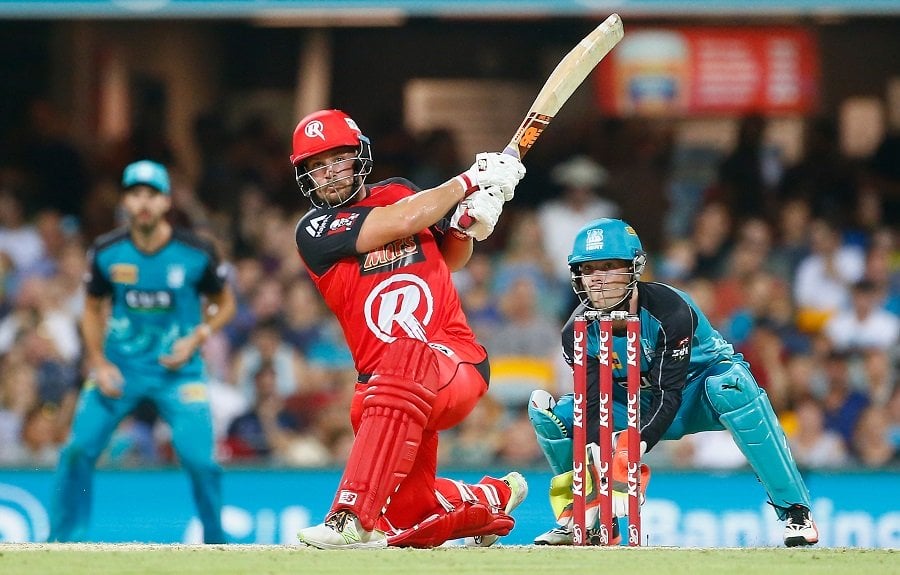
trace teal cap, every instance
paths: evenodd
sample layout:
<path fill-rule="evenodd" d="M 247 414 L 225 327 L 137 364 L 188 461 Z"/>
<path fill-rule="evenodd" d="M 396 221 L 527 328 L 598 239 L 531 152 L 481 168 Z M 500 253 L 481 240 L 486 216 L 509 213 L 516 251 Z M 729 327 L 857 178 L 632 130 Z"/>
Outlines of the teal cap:
<path fill-rule="evenodd" d="M 159 163 L 147 160 L 142 160 L 130 164 L 125 168 L 122 178 L 122 185 L 125 190 L 138 185 L 146 185 L 151 187 L 166 195 L 170 194 L 170 182 L 168 173 L 165 167 Z"/>

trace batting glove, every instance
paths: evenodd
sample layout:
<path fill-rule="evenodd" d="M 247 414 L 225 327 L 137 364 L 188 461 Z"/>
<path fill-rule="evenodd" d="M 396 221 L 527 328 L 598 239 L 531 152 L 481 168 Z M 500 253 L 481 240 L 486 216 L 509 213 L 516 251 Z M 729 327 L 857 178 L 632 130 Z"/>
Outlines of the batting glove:
<path fill-rule="evenodd" d="M 491 235 L 502 211 L 503 202 L 501 190 L 496 185 L 474 192 L 459 203 L 456 210 L 452 216 L 450 224 L 452 228 L 459 230 L 478 241 L 482 241 Z M 461 218 L 465 222 L 469 222 L 469 226 L 465 227 L 460 223 Z"/>
<path fill-rule="evenodd" d="M 464 185 L 467 197 L 479 189 L 483 190 L 492 186 L 498 187 L 502 192 L 502 201 L 510 201 L 514 196 L 516 184 L 525 176 L 526 169 L 519 159 L 511 155 L 495 152 L 489 153 L 483 152 L 476 155 L 476 159 L 471 168 L 456 178 Z"/>

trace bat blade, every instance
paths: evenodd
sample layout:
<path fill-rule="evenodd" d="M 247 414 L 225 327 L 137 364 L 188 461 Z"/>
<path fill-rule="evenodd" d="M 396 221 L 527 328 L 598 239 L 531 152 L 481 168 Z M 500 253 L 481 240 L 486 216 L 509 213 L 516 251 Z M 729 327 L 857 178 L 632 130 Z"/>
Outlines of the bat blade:
<path fill-rule="evenodd" d="M 625 35 L 622 21 L 618 14 L 612 14 L 583 39 L 559 62 L 542 87 L 523 121 L 503 153 L 523 158 L 556 114 L 595 67 L 616 45 Z"/>
<path fill-rule="evenodd" d="M 557 65 L 540 90 L 522 123 L 503 153 L 522 159 L 534 144 L 559 110 L 583 82 L 587 76 L 624 36 L 624 30 L 622 21 L 618 14 L 612 14 L 576 45 Z M 458 224 L 461 229 L 466 229 L 474 223 L 474 219 L 467 212 L 460 217 Z"/>

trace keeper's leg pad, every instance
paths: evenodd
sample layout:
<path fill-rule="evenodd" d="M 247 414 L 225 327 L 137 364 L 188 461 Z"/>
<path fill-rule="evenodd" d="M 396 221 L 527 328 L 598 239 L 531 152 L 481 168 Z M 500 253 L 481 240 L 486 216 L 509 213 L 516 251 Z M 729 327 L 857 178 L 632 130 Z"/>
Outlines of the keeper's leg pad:
<path fill-rule="evenodd" d="M 786 510 L 792 505 L 797 504 L 810 508 L 810 496 L 792 455 L 785 435 L 765 392 L 759 388 L 749 371 L 743 364 L 735 364 L 732 369 L 707 379 L 707 394 L 711 404 L 720 414 L 720 421 L 730 432 L 733 439 L 752 467 L 766 491 L 780 519 L 787 518 Z"/>
<path fill-rule="evenodd" d="M 357 516 L 363 528 L 371 531 L 389 498 L 409 472 L 413 464 L 437 394 L 438 374 L 434 352 L 422 341 L 401 337 L 389 346 L 389 351 L 381 360 L 363 393 L 360 421 L 351 452 L 331 510 L 349 509 Z"/>
<path fill-rule="evenodd" d="M 486 477 L 477 485 L 468 485 L 461 482 L 441 478 L 437 479 L 435 493 L 441 505 L 442 509 L 409 528 L 400 530 L 386 529 L 389 546 L 427 548 L 439 546 L 452 539 L 490 535 L 505 536 L 512 530 L 516 521 L 499 507 L 500 501 L 497 490 L 500 480 Z"/>
<path fill-rule="evenodd" d="M 528 406 L 528 415 L 536 435 L 537 442 L 549 463 L 555 475 L 559 475 L 571 470 L 573 460 L 572 443 L 565 420 L 564 422 L 566 402 L 557 403 L 555 399 L 545 390 L 536 390 L 531 394 Z M 560 414 L 556 413 L 556 408 L 560 408 Z"/>

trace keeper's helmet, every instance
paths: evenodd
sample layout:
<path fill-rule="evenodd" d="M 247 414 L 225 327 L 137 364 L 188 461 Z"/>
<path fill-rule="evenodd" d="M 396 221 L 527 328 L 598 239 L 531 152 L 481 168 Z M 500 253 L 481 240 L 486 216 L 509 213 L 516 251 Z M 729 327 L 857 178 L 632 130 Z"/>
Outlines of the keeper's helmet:
<path fill-rule="evenodd" d="M 372 154 L 369 139 L 363 135 L 354 120 L 341 110 L 331 109 L 318 111 L 308 115 L 299 122 L 293 133 L 291 162 L 295 170 L 295 179 L 303 194 L 317 207 L 334 207 L 345 204 L 355 197 L 363 190 L 365 178 L 371 172 L 373 165 Z M 354 191 L 340 202 L 332 205 L 321 200 L 314 192 L 320 187 L 311 175 L 315 170 L 308 170 L 304 165 L 305 160 L 322 152 L 343 147 L 353 147 L 356 151 L 353 174 Z M 317 168 L 323 170 L 331 166 Z"/>
<path fill-rule="evenodd" d="M 604 218 L 590 222 L 580 229 L 573 244 L 572 251 L 567 260 L 570 268 L 572 287 L 579 298 L 588 308 L 603 311 L 615 309 L 623 302 L 630 297 L 645 267 L 646 256 L 639 238 L 634 229 L 623 220 Z M 624 260 L 632 263 L 627 273 L 629 277 L 623 296 L 610 305 L 599 307 L 592 301 L 584 284 L 581 268 L 583 263 L 604 260 Z"/>

